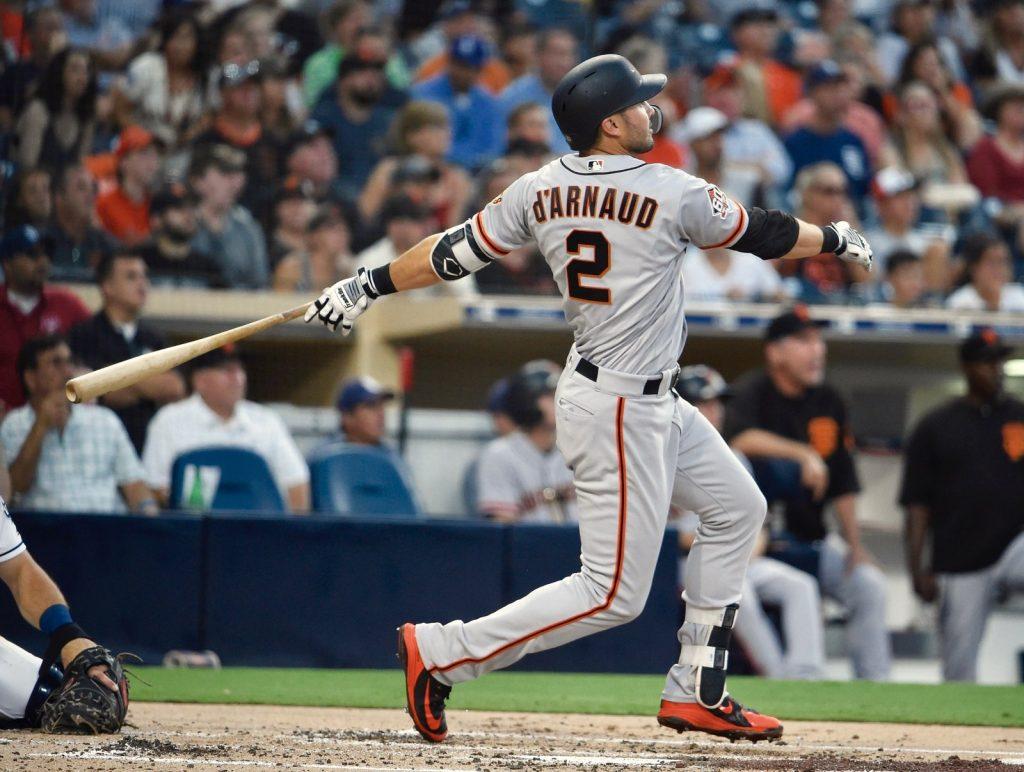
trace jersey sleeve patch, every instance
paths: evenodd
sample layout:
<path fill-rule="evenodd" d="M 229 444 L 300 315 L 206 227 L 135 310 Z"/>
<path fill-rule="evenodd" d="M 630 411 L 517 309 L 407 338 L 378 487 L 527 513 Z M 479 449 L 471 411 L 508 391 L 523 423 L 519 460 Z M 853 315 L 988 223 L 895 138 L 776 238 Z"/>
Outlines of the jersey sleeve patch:
<path fill-rule="evenodd" d="M 710 200 L 712 216 L 719 217 L 726 221 L 730 212 L 733 211 L 733 205 L 731 201 L 721 189 L 714 185 L 708 185 L 705 190 Z"/>
<path fill-rule="evenodd" d="M 708 194 L 711 199 L 713 216 L 723 219 L 722 228 L 728 227 L 729 220 L 735 219 L 736 223 L 726 238 L 719 242 L 699 247 L 705 250 L 732 246 L 742 236 L 746 229 L 748 217 L 745 208 L 735 203 L 715 186 L 709 186 Z M 723 204 L 719 199 L 724 200 Z"/>

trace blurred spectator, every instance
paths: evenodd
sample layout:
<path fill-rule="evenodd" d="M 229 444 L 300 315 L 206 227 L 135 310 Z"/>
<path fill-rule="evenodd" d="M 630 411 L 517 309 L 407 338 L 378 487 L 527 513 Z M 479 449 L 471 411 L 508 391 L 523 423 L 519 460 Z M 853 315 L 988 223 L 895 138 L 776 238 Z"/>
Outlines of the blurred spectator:
<path fill-rule="evenodd" d="M 198 448 L 213 446 L 241 447 L 259 454 L 267 463 L 287 505 L 294 512 L 306 512 L 309 507 L 309 470 L 281 418 L 271 409 L 245 399 L 247 380 L 245 367 L 234 348 L 220 348 L 203 355 L 191 363 L 189 378 L 193 393 L 187 399 L 164 406 L 155 415 L 149 426 L 143 456 L 146 478 L 162 503 L 166 503 L 169 494 L 173 461 L 184 452 Z"/>
<path fill-rule="evenodd" d="M 117 185 L 96 199 L 96 211 L 102 227 L 120 242 L 133 247 L 148 238 L 150 228 L 149 208 L 151 195 L 159 173 L 161 160 L 155 137 L 148 131 L 136 125 L 130 125 L 121 132 L 115 151 L 117 162 Z"/>
<path fill-rule="evenodd" d="M 504 401 L 504 409 L 516 426 L 516 430 L 487 444 L 481 454 L 476 471 L 477 512 L 498 522 L 567 522 L 576 520 L 575 488 L 572 479 L 572 474 L 555 445 L 554 375 L 540 383 L 519 373 L 510 382 Z"/>
<path fill-rule="evenodd" d="M 908 250 L 923 260 L 922 266 L 928 278 L 928 287 L 935 292 L 946 293 L 951 279 L 950 245 L 942 230 L 922 227 L 920 223 L 921 202 L 918 182 L 910 172 L 896 167 L 887 167 L 877 172 L 872 183 L 872 189 L 879 216 L 878 226 L 866 228 L 864 234 L 872 247 L 874 262 L 873 274 L 858 274 L 858 281 L 877 281 L 877 277 L 884 275 L 888 256 L 898 250 Z"/>
<path fill-rule="evenodd" d="M 112 411 L 99 405 L 70 403 L 65 394 L 65 385 L 72 375 L 71 352 L 63 337 L 46 335 L 29 341 L 22 347 L 17 359 L 17 371 L 29 398 L 29 403 L 8 413 L 0 429 L 0 440 L 6 448 L 15 503 L 20 508 L 51 511 L 116 513 L 125 511 L 125 502 L 132 511 L 156 514 L 155 500 L 143 481 L 143 470 L 122 423 Z"/>
<path fill-rule="evenodd" d="M 958 310 L 1006 312 L 1019 313 L 1024 312 L 1024 286 L 1012 282 L 1012 263 L 1009 249 L 1000 238 L 984 233 L 976 233 L 966 238 L 963 247 L 963 257 L 969 282 L 948 296 L 946 303 L 948 308 Z"/>
<path fill-rule="evenodd" d="M 881 35 L 876 42 L 876 57 L 890 85 L 895 82 L 906 57 L 913 46 L 928 42 L 932 43 L 941 54 L 944 65 L 958 80 L 963 80 L 965 73 L 956 44 L 950 39 L 943 37 L 936 38 L 937 4 L 932 0 L 896 0 L 892 14 L 892 31 Z"/>
<path fill-rule="evenodd" d="M 446 160 L 452 143 L 452 131 L 447 111 L 441 104 L 423 101 L 410 101 L 398 112 L 393 128 L 398 155 L 385 158 L 377 165 L 358 198 L 360 211 L 364 217 L 371 220 L 377 218 L 385 201 L 392 195 L 406 195 L 430 207 L 442 227 L 447 228 L 462 222 L 466 214 L 466 205 L 472 190 L 472 183 L 466 171 Z"/>
<path fill-rule="evenodd" d="M 446 71 L 414 86 L 410 93 L 413 98 L 441 103 L 446 108 L 452 130 L 452 140 L 447 159 L 469 169 L 476 169 L 497 156 L 504 146 L 504 124 L 496 98 L 478 84 L 481 69 L 487 57 L 487 44 L 480 37 L 464 36 L 453 40 Z"/>
<path fill-rule="evenodd" d="M 889 253 L 886 262 L 884 282 L 880 283 L 874 293 L 869 296 L 869 300 L 895 308 L 904 309 L 920 308 L 932 305 L 931 298 L 926 292 L 925 274 L 921 258 L 917 253 L 903 249 L 896 249 Z"/>
<path fill-rule="evenodd" d="M 319 201 L 336 196 L 338 192 L 335 188 L 338 169 L 338 162 L 333 143 L 333 132 L 327 127 L 310 118 L 302 123 L 292 136 L 285 151 L 285 163 L 286 183 L 291 184 L 307 193 L 311 197 Z"/>
<path fill-rule="evenodd" d="M 136 252 L 121 251 L 104 257 L 96 267 L 96 280 L 102 299 L 102 308 L 89 319 L 75 325 L 68 334 L 68 342 L 76 359 L 95 370 L 166 346 L 163 336 L 139 318 L 145 306 L 149 288 L 145 261 Z M 109 392 L 101 398 L 101 403 L 114 411 L 122 421 L 137 452 L 141 453 L 148 424 L 159 406 L 185 397 L 184 380 L 177 371 L 171 371 L 151 376 L 131 386 Z"/>
<path fill-rule="evenodd" d="M 777 188 L 788 185 L 792 177 L 792 162 L 782 142 L 764 121 L 743 115 L 743 93 L 740 80 L 734 67 L 722 66 L 704 81 L 704 100 L 706 105 L 722 112 L 731 121 L 724 136 L 724 156 L 734 163 L 751 165 L 759 170 L 767 187 Z M 678 138 L 677 132 L 673 132 L 673 137 Z"/>
<path fill-rule="evenodd" d="M 1024 222 L 1024 79 L 1019 83 L 1005 84 L 994 87 L 986 98 L 986 113 L 995 123 L 995 133 L 981 139 L 969 153 L 967 168 L 971 181 L 986 199 L 996 223 L 1019 243 L 1024 244 L 1019 232 Z"/>
<path fill-rule="evenodd" d="M 98 69 L 106 71 L 116 71 L 122 69 L 129 59 L 132 50 L 134 35 L 122 21 L 113 15 L 100 13 L 96 0 L 59 0 L 58 4 L 62 11 L 64 26 L 70 45 L 88 51 L 96 63 Z"/>
<path fill-rule="evenodd" d="M 844 220 L 855 223 L 857 218 L 851 201 L 846 177 L 842 169 L 833 163 L 826 161 L 807 167 L 797 175 L 794 189 L 799 201 L 797 216 L 801 219 L 820 226 L 836 221 Z M 778 268 L 782 275 L 798 277 L 802 283 L 801 296 L 806 300 L 818 302 L 831 298 L 841 299 L 849 282 L 848 266 L 830 252 L 799 261 L 782 261 Z"/>
<path fill-rule="evenodd" d="M 755 7 L 741 10 L 733 16 L 730 25 L 731 35 L 737 50 L 737 58 L 734 67 L 739 78 L 744 87 L 744 114 L 778 126 L 787 111 L 800 100 L 801 92 L 801 81 L 797 73 L 774 59 L 780 34 L 779 18 L 776 9 Z"/>
<path fill-rule="evenodd" d="M 673 135 L 673 128 L 678 122 L 678 108 L 674 100 L 663 94 L 659 94 L 650 100 L 650 104 L 661 110 L 663 118 L 662 127 L 654 136 L 654 147 L 646 153 L 636 156 L 649 163 L 661 163 L 665 165 L 680 169 L 684 168 L 686 164 L 686 152 Z M 759 167 L 754 168 L 759 171 Z"/>
<path fill-rule="evenodd" d="M 279 189 L 275 198 L 274 213 L 274 228 L 270 238 L 269 255 L 271 268 L 275 269 L 280 262 L 290 254 L 307 250 L 307 239 L 310 223 L 317 212 L 317 202 L 293 179 L 287 179 Z"/>
<path fill-rule="evenodd" d="M 127 68 L 127 82 L 118 97 L 128 103 L 121 106 L 127 122 L 134 121 L 157 137 L 169 148 L 175 148 L 180 142 L 188 139 L 201 127 L 205 104 L 204 82 L 207 56 L 203 31 L 192 10 L 173 10 L 159 24 L 157 50 L 144 53 L 133 60 Z"/>
<path fill-rule="evenodd" d="M 746 164 L 732 163 L 725 158 L 724 147 L 724 133 L 730 124 L 724 113 L 710 107 L 696 107 L 687 114 L 676 136 L 688 145 L 690 151 L 686 171 L 717 186 L 745 207 L 765 206 L 761 173 L 756 167 Z"/>
<path fill-rule="evenodd" d="M 496 437 L 505 437 L 515 430 L 515 424 L 507 412 L 506 401 L 510 382 L 510 378 L 506 377 L 494 382 L 488 391 L 486 405 L 486 410 L 492 421 L 492 431 Z M 472 506 L 475 507 L 475 495 Z M 475 478 L 472 484 L 475 488 Z"/>
<path fill-rule="evenodd" d="M 441 44 L 442 50 L 424 62 L 416 72 L 415 80 L 420 83 L 446 71 L 450 62 L 451 45 L 457 38 L 468 35 L 479 36 L 483 31 L 480 17 L 469 0 L 446 0 L 438 10 L 438 20 L 443 38 Z M 497 56 L 489 54 L 480 71 L 480 85 L 493 94 L 498 94 L 510 83 L 511 75 L 507 65 Z"/>
<path fill-rule="evenodd" d="M 324 14 L 324 25 L 328 32 L 328 41 L 325 46 L 307 59 L 303 67 L 302 79 L 305 102 L 308 107 L 313 107 L 337 77 L 340 62 L 353 47 L 360 31 L 372 23 L 372 5 L 362 0 L 336 0 Z M 387 61 L 384 71 L 392 87 L 401 90 L 408 88 L 410 75 L 400 55 L 394 54 Z"/>
<path fill-rule="evenodd" d="M 195 199 L 184 191 L 183 186 L 175 185 L 154 195 L 150 204 L 150 240 L 137 248 L 137 252 L 145 261 L 150 281 L 154 287 L 199 288 L 223 288 L 227 286 L 220 266 L 209 254 L 195 250 L 192 245 L 198 230 L 195 208 Z"/>
<path fill-rule="evenodd" d="M 550 148 L 552 144 L 552 137 L 550 124 L 547 117 L 550 112 L 550 106 L 532 102 L 525 102 L 512 109 L 507 118 L 507 126 L 506 147 L 519 139 L 543 145 Z"/>
<path fill-rule="evenodd" d="M 960 155 L 956 147 L 946 134 L 936 96 L 930 87 L 915 80 L 902 88 L 900 95 L 899 108 L 892 133 L 892 148 L 883 153 L 884 163 L 888 166 L 901 166 L 913 173 L 916 178 L 926 184 L 967 183 L 967 173 Z"/>
<path fill-rule="evenodd" d="M 860 68 L 847 62 L 842 65 L 837 64 L 840 73 L 833 73 L 838 88 L 846 88 L 847 94 L 845 99 L 832 92 L 816 99 L 810 94 L 810 75 L 805 88 L 805 96 L 785 114 L 780 130 L 787 134 L 797 129 L 815 125 L 824 100 L 826 108 L 835 107 L 840 114 L 842 127 L 860 139 L 871 163 L 876 163 L 887 136 L 887 129 L 880 115 L 873 109 L 859 100 L 859 95 L 864 91 Z M 815 67 L 831 70 L 828 59 Z"/>
<path fill-rule="evenodd" d="M 765 336 L 765 369 L 747 375 L 737 384 L 728 407 L 724 434 L 733 447 L 752 459 L 785 459 L 799 464 L 802 488 L 785 502 L 785 538 L 801 548 L 818 550 L 818 577 L 823 594 L 844 604 L 848 610 L 847 637 L 856 677 L 881 681 L 889 677 L 891 653 L 885 622 L 885 578 L 861 542 L 855 499 L 860 488 L 850 449 L 850 437 L 845 404 L 837 392 L 825 383 L 826 347 L 819 330 L 800 306 L 771 320 Z M 848 548 L 845 555 L 827 540 L 824 513 L 826 504 L 831 504 Z"/>
<path fill-rule="evenodd" d="M 991 0 L 978 10 L 985 12 L 985 20 L 982 26 L 981 45 L 970 63 L 970 72 L 979 85 L 988 86 L 995 82 L 1024 83 L 1024 2 L 1020 0 Z"/>
<path fill-rule="evenodd" d="M 528 245 L 511 251 L 499 261 L 492 263 L 486 271 L 479 272 L 474 276 L 479 292 L 485 294 L 539 295 L 556 296 L 560 294 L 558 289 L 552 278 L 551 271 L 541 254 L 534 245 Z"/>
<path fill-rule="evenodd" d="M 844 71 L 833 60 L 825 60 L 814 66 L 806 77 L 806 91 L 815 109 L 805 125 L 786 136 L 785 145 L 794 164 L 795 173 L 806 167 L 825 161 L 831 161 L 842 169 L 848 181 L 853 199 L 858 202 L 867 192 L 871 171 L 871 163 L 864 145 L 860 138 L 844 126 L 853 101 L 852 94 Z"/>
<path fill-rule="evenodd" d="M 907 563 L 915 593 L 925 602 L 937 601 L 943 679 L 974 681 L 977 676 L 977 660 L 989 612 L 1003 593 L 1024 591 L 1024 481 L 1020 462 L 1024 454 L 1024 403 L 1004 392 L 1003 364 L 1012 351 L 991 328 L 984 328 L 960 345 L 960 358 L 968 393 L 925 414 L 911 434 L 906 449 L 900 500 L 906 511 L 905 532 Z M 924 554 L 930 542 L 930 555 Z"/>
<path fill-rule="evenodd" d="M 4 221 L 6 228 L 24 224 L 31 225 L 41 230 L 49 223 L 53 211 L 52 174 L 46 167 L 26 169 L 16 176 L 12 186 L 13 190 L 9 199 Z"/>
<path fill-rule="evenodd" d="M 77 48 L 65 48 L 52 59 L 40 78 L 35 95 L 16 122 L 17 148 L 15 159 L 22 168 L 41 166 L 58 173 L 68 163 L 81 161 L 91 149 L 95 127 L 95 112 L 97 96 L 96 75 L 88 54 Z"/>
<path fill-rule="evenodd" d="M 245 157 L 245 184 L 239 198 L 253 216 L 263 222 L 269 222 L 270 196 L 281 169 L 278 148 L 265 130 L 261 120 L 262 102 L 260 83 L 264 77 L 260 62 L 254 59 L 244 64 L 228 63 L 222 69 L 219 81 L 221 106 L 213 117 L 212 126 L 194 139 L 197 152 L 203 146 L 214 144 L 226 145 L 241 151 Z"/>
<path fill-rule="evenodd" d="M 301 98 L 297 93 L 291 93 L 299 87 L 289 76 L 286 62 L 276 55 L 260 60 L 261 79 L 259 83 L 261 110 L 260 121 L 268 144 L 273 150 L 273 161 L 280 165 L 273 171 L 278 173 L 283 166 L 283 155 L 301 124 L 300 117 L 306 111 L 296 106 Z"/>
<path fill-rule="evenodd" d="M 17 375 L 15 365 L 20 350 L 27 341 L 40 335 L 65 334 L 74 324 L 87 318 L 90 312 L 78 297 L 67 290 L 45 286 L 51 264 L 39 232 L 31 226 L 19 226 L 6 231 L 0 241 L 0 266 L 3 270 L 5 283 L 0 289 L 0 392 L 0 411 L 20 406 L 26 401 L 22 385 Z"/>
<path fill-rule="evenodd" d="M 395 111 L 381 102 L 385 86 L 383 70 L 387 62 L 374 54 L 357 50 L 345 55 L 338 67 L 338 76 L 333 94 L 326 93 L 313 109 L 310 116 L 333 133 L 334 146 L 339 166 L 339 181 L 343 190 L 352 197 L 356 196 L 384 152 L 384 142 Z"/>
<path fill-rule="evenodd" d="M 822 677 L 824 668 L 824 635 L 819 589 L 813 577 L 780 561 L 764 556 L 768 539 L 763 531 L 755 545 L 753 554 L 748 564 L 743 588 L 744 614 L 736 619 L 735 631 L 738 642 L 760 674 L 770 678 L 813 679 Z M 682 368 L 675 391 L 696 408 L 719 433 L 723 428 L 726 400 L 732 395 L 722 376 L 704 364 Z M 680 546 L 688 552 L 694 543 L 699 520 L 695 512 L 684 512 L 677 523 Z M 780 608 L 783 632 L 781 637 L 764 611 L 762 602 Z M 740 462 L 750 471 L 750 462 L 737 451 Z M 685 577 L 685 557 L 679 575 Z"/>
<path fill-rule="evenodd" d="M 65 167 L 57 179 L 54 191 L 54 214 L 52 225 L 45 230 L 44 237 L 50 248 L 52 265 L 51 276 L 54 281 L 90 281 L 93 276 L 93 271 L 100 258 L 112 251 L 115 245 L 112 239 L 105 232 L 94 225 L 95 220 L 96 184 L 87 169 L 81 164 L 75 163 Z"/>
<path fill-rule="evenodd" d="M 537 30 L 528 23 L 521 23 L 513 22 L 511 26 L 503 30 L 503 36 L 501 44 L 501 57 L 498 61 L 502 63 L 508 68 L 509 80 L 496 89 L 490 88 L 490 81 L 486 76 L 487 64 L 481 80 L 492 93 L 500 93 L 508 83 L 529 73 L 537 59 Z"/>
<path fill-rule="evenodd" d="M 772 264 L 753 255 L 720 248 L 705 250 L 689 248 L 683 261 L 682 272 L 687 300 L 713 301 L 777 302 L 785 297 L 782 280 Z"/>
<path fill-rule="evenodd" d="M 354 273 L 356 266 L 351 250 L 351 235 L 348 223 L 331 207 L 325 206 L 311 219 L 308 228 L 307 249 L 290 253 L 277 264 L 273 278 L 273 289 L 278 291 L 309 292 L 332 285 L 341 277 Z"/>
<path fill-rule="evenodd" d="M 198 227 L 191 246 L 194 250 L 210 255 L 215 259 L 228 286 L 235 289 L 253 289 L 268 286 L 269 266 L 264 234 L 248 210 L 237 203 L 245 182 L 245 158 L 241 152 L 226 145 L 213 145 L 197 149 L 189 166 L 189 182 L 198 197 Z"/>
<path fill-rule="evenodd" d="M 66 40 L 63 30 L 63 19 L 55 7 L 41 7 L 24 14 L 24 34 L 31 48 L 28 54 L 7 63 L 0 77 L 0 132 L 7 133 L 12 127 L 15 119 L 20 113 L 37 88 L 39 80 L 51 60 L 60 49 L 64 47 Z"/>
<path fill-rule="evenodd" d="M 397 196 L 385 203 L 380 217 L 386 231 L 384 237 L 357 255 L 355 259 L 357 266 L 372 269 L 389 263 L 437 230 L 437 223 L 429 209 L 407 197 Z M 460 287 L 463 281 L 442 283 L 433 287 L 413 291 L 416 295 L 449 296 L 472 298 L 478 295 L 475 281 L 468 281 L 466 287 Z"/>
<path fill-rule="evenodd" d="M 538 38 L 536 69 L 516 79 L 500 94 L 502 111 L 508 116 L 515 108 L 524 103 L 531 102 L 550 107 L 554 89 L 565 74 L 579 62 L 577 38 L 568 30 L 552 27 L 541 32 Z M 559 155 L 571 152 L 549 108 L 547 117 L 549 123 L 552 151 Z"/>
<path fill-rule="evenodd" d="M 936 44 L 930 40 L 914 45 L 908 53 L 903 65 L 898 84 L 899 89 L 913 82 L 923 83 L 931 89 L 938 102 L 939 109 L 950 139 L 962 150 L 969 150 L 983 134 L 980 117 L 974 109 L 971 91 L 964 83 L 957 80 L 943 62 Z"/>

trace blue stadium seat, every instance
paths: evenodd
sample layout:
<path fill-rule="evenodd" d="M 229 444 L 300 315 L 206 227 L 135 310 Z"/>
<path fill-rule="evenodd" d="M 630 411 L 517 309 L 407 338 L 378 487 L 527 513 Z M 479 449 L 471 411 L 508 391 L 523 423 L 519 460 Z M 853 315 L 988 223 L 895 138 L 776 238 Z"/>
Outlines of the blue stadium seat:
<path fill-rule="evenodd" d="M 171 477 L 170 507 L 179 509 L 241 510 L 275 515 L 286 512 L 285 503 L 266 461 L 255 452 L 241 448 L 228 446 L 210 446 L 192 450 L 179 455 L 174 461 Z"/>
<path fill-rule="evenodd" d="M 315 512 L 326 514 L 396 518 L 416 518 L 420 513 L 411 491 L 401 472 L 386 451 L 371 447 L 337 442 L 316 450 L 310 458 L 312 508 Z"/>

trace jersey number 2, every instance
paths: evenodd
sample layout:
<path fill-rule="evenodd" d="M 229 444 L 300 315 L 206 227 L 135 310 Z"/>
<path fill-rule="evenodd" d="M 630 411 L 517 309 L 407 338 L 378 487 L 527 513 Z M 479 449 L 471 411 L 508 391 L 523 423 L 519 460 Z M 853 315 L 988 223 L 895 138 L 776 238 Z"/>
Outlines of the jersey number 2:
<path fill-rule="evenodd" d="M 593 252 L 592 259 L 576 258 L 567 262 L 566 271 L 569 297 L 582 302 L 605 304 L 611 303 L 611 292 L 608 288 L 583 285 L 583 277 L 601 277 L 609 270 L 611 263 L 611 247 L 605 236 L 598 231 L 580 230 L 572 230 L 566 238 L 566 250 L 569 255 L 579 255 L 583 247 L 590 247 Z"/>

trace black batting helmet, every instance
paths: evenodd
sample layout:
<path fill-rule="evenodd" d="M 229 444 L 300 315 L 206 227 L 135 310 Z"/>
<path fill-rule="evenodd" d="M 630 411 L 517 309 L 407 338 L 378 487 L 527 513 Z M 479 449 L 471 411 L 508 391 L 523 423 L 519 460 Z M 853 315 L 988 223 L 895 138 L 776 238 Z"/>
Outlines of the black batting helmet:
<path fill-rule="evenodd" d="M 528 431 L 542 423 L 544 415 L 537 402 L 541 396 L 554 393 L 557 382 L 557 377 L 546 375 L 539 369 L 529 370 L 523 369 L 509 379 L 508 390 L 504 402 L 505 412 L 520 429 Z"/>
<path fill-rule="evenodd" d="M 693 365 L 682 368 L 675 389 L 681 397 L 692 404 L 696 404 L 710 400 L 728 398 L 732 394 L 725 380 L 717 371 L 707 365 Z"/>
<path fill-rule="evenodd" d="M 601 122 L 609 116 L 654 97 L 665 87 L 668 78 L 662 74 L 641 75 L 627 59 L 618 55 L 601 55 L 582 62 L 567 73 L 556 87 L 552 99 L 552 110 L 557 123 L 571 148 L 578 151 L 587 149 L 595 143 Z M 660 130 L 661 114 L 658 110 L 653 132 Z"/>

